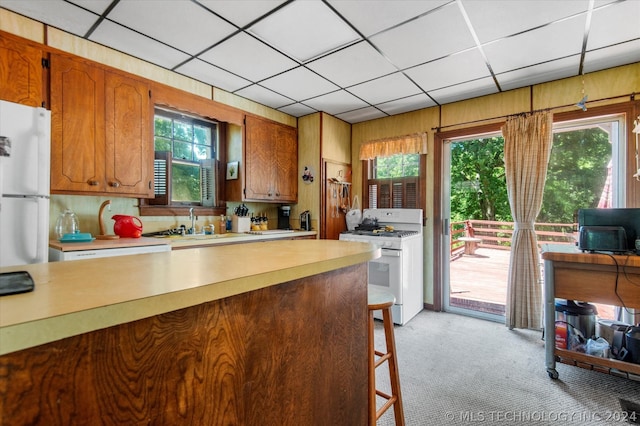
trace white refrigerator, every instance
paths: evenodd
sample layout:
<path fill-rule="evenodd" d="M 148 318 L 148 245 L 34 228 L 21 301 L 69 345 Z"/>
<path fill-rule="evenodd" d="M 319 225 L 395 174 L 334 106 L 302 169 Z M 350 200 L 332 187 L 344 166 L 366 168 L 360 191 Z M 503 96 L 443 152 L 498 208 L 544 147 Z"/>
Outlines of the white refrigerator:
<path fill-rule="evenodd" d="M 50 166 L 50 149 L 51 119 L 50 112 L 43 108 L 36 108 L 0 100 L 0 267 L 46 262 L 48 258 Z"/>

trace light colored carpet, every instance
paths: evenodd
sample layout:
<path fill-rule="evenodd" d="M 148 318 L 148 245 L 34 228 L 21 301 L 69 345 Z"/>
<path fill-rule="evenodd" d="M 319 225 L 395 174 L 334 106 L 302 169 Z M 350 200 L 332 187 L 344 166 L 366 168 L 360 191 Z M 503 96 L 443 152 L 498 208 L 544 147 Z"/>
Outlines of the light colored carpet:
<path fill-rule="evenodd" d="M 621 408 L 621 398 L 635 404 L 634 409 L 640 406 L 640 382 L 557 363 L 559 379 L 552 380 L 546 372 L 542 332 L 530 330 L 510 330 L 502 324 L 448 313 L 423 311 L 406 325 L 394 327 L 406 424 L 412 426 L 426 425 L 515 424 L 558 425 L 563 424 L 590 425 L 629 424 L 629 414 Z M 389 393 L 388 371 L 384 364 L 376 372 L 379 387 Z M 377 349 L 384 350 L 384 337 L 381 322 L 376 320 L 375 340 Z M 378 420 L 378 425 L 394 425 L 392 408 Z"/>

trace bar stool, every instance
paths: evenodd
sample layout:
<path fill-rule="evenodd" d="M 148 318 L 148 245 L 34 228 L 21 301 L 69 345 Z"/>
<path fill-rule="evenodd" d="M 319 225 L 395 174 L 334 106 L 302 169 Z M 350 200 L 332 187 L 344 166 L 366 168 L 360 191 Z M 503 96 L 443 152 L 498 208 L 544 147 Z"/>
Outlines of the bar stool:
<path fill-rule="evenodd" d="M 391 308 L 395 302 L 393 294 L 369 286 L 368 293 L 368 320 L 369 346 L 368 350 L 369 394 L 369 425 L 373 426 L 382 415 L 393 405 L 396 425 L 405 425 L 395 345 L 394 328 L 391 312 Z M 374 333 L 374 313 L 373 312 L 381 309 L 386 343 L 386 353 L 375 350 Z M 391 396 L 377 389 L 375 381 L 377 367 L 384 363 L 387 360 L 390 379 Z M 378 410 L 376 404 L 377 394 L 386 400 L 385 404 Z"/>

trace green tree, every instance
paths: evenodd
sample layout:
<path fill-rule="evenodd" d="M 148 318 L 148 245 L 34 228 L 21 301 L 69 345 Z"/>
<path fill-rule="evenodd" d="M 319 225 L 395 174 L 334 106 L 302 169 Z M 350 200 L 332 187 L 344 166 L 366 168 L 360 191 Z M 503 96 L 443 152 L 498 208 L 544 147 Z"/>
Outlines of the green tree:
<path fill-rule="evenodd" d="M 555 133 L 547 174 L 542 207 L 537 221 L 553 223 L 572 223 L 575 211 L 581 208 L 596 208 L 602 193 L 607 175 L 607 169 L 612 157 L 612 149 L 608 133 L 600 127 L 589 128 Z"/>
<path fill-rule="evenodd" d="M 512 221 L 506 189 L 503 151 L 504 139 L 500 136 L 451 143 L 451 221 L 458 221 L 472 219 L 507 221 Z"/>

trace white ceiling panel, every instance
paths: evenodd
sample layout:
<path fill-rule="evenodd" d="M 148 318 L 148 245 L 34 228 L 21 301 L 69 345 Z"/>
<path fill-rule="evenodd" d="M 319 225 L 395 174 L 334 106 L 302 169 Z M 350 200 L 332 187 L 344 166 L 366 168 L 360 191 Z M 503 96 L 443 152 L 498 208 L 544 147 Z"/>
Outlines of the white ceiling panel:
<path fill-rule="evenodd" d="M 476 80 L 428 92 L 430 96 L 435 99 L 438 103 L 443 104 L 486 95 L 490 94 L 497 93 L 498 89 L 494 83 L 492 78 L 485 78 Z"/>
<path fill-rule="evenodd" d="M 360 109 L 356 110 L 337 115 L 338 118 L 351 123 L 355 123 L 381 118 L 387 115 L 374 107 L 368 107 Z"/>
<path fill-rule="evenodd" d="M 504 37 L 509 36 L 547 24 L 588 10 L 588 0 L 559 1 L 555 0 L 492 0 L 486 1 L 462 0 L 463 5 L 472 23 L 474 29 L 481 43 L 489 42 Z"/>
<path fill-rule="evenodd" d="M 640 62 L 640 38 L 636 40 L 593 51 L 588 51 L 585 56 L 584 67 L 583 72 L 587 73 L 635 62 Z"/>
<path fill-rule="evenodd" d="M 593 50 L 599 48 L 634 39 L 640 39 L 640 1 L 636 0 L 613 4 L 594 10 L 592 17 L 591 25 L 588 38 L 587 50 Z M 612 31 L 611 26 L 615 22 L 615 31 Z"/>
<path fill-rule="evenodd" d="M 202 7 L 192 2 L 187 2 L 180 0 L 146 0 L 144 1 L 120 1 L 108 15 L 107 18 L 162 42 L 166 43 L 192 55 L 196 54 L 213 45 L 234 32 L 237 28 L 210 13 L 206 13 Z M 142 15 L 146 19 L 138 19 Z"/>
<path fill-rule="evenodd" d="M 437 105 L 434 101 L 425 94 L 416 95 L 376 105 L 376 107 L 388 114 L 393 115 L 407 112 L 429 107 Z"/>
<path fill-rule="evenodd" d="M 81 7 L 97 14 L 102 15 L 113 1 L 114 0 L 67 0 L 68 2 L 73 3 Z M 41 0 L 38 1 L 41 3 Z"/>
<path fill-rule="evenodd" d="M 276 92 L 280 93 L 293 99 L 304 100 L 337 90 L 337 86 L 313 72 L 303 67 L 299 67 L 265 80 L 260 84 Z"/>
<path fill-rule="evenodd" d="M 236 0 L 196 0 L 209 9 L 215 12 L 224 18 L 230 21 L 238 27 L 242 28 L 281 5 L 286 0 L 244 0 L 240 1 Z"/>
<path fill-rule="evenodd" d="M 354 31 L 328 7 L 324 3 L 317 1 L 301 1 L 289 4 L 252 26 L 249 30 L 263 40 L 301 62 L 305 62 L 311 59 L 356 41 L 361 37 Z"/>
<path fill-rule="evenodd" d="M 305 101 L 304 104 L 316 109 L 318 111 L 323 111 L 333 115 L 336 115 L 344 112 L 366 107 L 367 104 L 344 90 L 337 91 Z"/>
<path fill-rule="evenodd" d="M 324 76 L 334 83 L 344 88 L 355 84 L 395 72 L 396 68 L 373 48 L 366 42 L 360 42 L 356 44 L 309 63 L 307 67 Z"/>
<path fill-rule="evenodd" d="M 175 71 L 200 81 L 230 92 L 234 91 L 251 84 L 251 82 L 198 59 L 192 59 L 181 66 L 175 69 Z"/>
<path fill-rule="evenodd" d="M 289 105 L 279 108 L 279 110 L 285 113 L 296 117 L 300 117 L 316 112 L 316 110 L 309 107 L 305 105 L 298 103 L 294 103 L 296 104 Z"/>
<path fill-rule="evenodd" d="M 89 39 L 96 42 L 109 46 L 115 49 L 133 56 L 153 63 L 165 68 L 171 69 L 188 59 L 188 55 L 160 43 L 109 21 L 104 21 L 91 35 Z"/>
<path fill-rule="evenodd" d="M 489 76 L 489 70 L 483 58 L 478 49 L 473 49 L 448 57 L 406 70 L 405 73 L 425 91 L 437 89 L 467 81 Z"/>
<path fill-rule="evenodd" d="M 298 117 L 318 111 L 336 115 L 349 123 L 442 104 L 619 66 L 640 62 L 640 0 L 162 0 L 0 0 L 0 8 L 4 8 L 213 86 Z M 99 19 L 109 9 L 109 16 Z"/>
<path fill-rule="evenodd" d="M 294 103 L 293 100 L 258 85 L 255 84 L 242 89 L 234 93 L 275 109 Z"/>
<path fill-rule="evenodd" d="M 0 6 L 36 20 L 47 23 L 52 26 L 83 37 L 96 21 L 99 17 L 92 13 L 61 0 L 50 0 L 46 1 L 38 0 L 0 0 Z"/>
<path fill-rule="evenodd" d="M 532 85 L 548 81 L 565 78 L 576 74 L 576 70 L 579 65 L 580 56 L 575 55 L 574 56 L 544 63 L 537 65 L 500 74 L 496 76 L 502 90 L 509 90 Z"/>
<path fill-rule="evenodd" d="M 369 37 L 381 31 L 410 20 L 416 17 L 426 13 L 449 2 L 451 0 L 434 0 L 426 1 L 404 0 L 329 0 L 329 3 L 344 17 L 355 26 L 357 30 L 365 36 Z"/>
<path fill-rule="evenodd" d="M 425 16 L 398 27 L 372 37 L 370 41 L 394 64 L 399 68 L 403 69 L 448 55 L 474 46 L 475 43 L 456 4 L 452 3 Z"/>
<path fill-rule="evenodd" d="M 376 104 L 393 100 L 417 94 L 422 91 L 402 73 L 397 73 L 383 77 L 351 87 L 347 90 L 370 104 Z"/>
<path fill-rule="evenodd" d="M 506 38 L 483 47 L 485 53 L 494 72 L 499 73 L 537 64 L 580 53 L 582 48 L 584 30 L 586 18 L 583 14 L 576 17 L 565 20 L 531 31 L 515 36 Z"/>
<path fill-rule="evenodd" d="M 241 76 L 251 81 L 256 82 L 266 78 L 297 66 L 296 62 L 292 60 L 261 42 L 250 36 L 244 33 L 240 33 L 200 55 L 201 59 L 217 65 L 222 68 Z"/>

